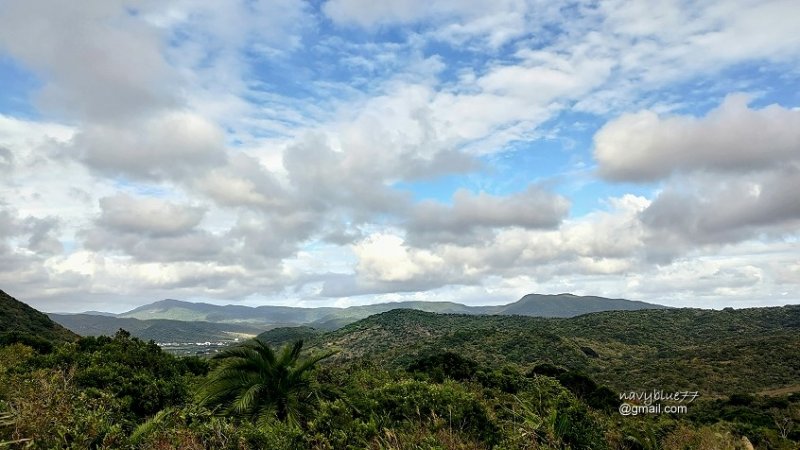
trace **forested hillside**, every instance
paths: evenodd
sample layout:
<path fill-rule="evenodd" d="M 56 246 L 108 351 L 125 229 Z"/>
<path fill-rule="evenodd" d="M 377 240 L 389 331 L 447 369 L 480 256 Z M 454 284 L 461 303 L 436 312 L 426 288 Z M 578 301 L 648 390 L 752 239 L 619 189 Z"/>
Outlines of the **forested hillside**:
<path fill-rule="evenodd" d="M 71 343 L 58 336 L 45 347 L 10 341 L 0 345 L 0 447 L 20 448 L 165 449 L 404 449 L 500 450 L 555 449 L 617 450 L 754 449 L 796 450 L 800 445 L 800 395 L 798 391 L 800 306 L 735 310 L 664 310 L 604 312 L 566 319 L 438 314 L 409 310 L 395 310 L 376 315 L 330 333 L 308 327 L 273 329 L 245 343 L 224 349 L 211 359 L 173 356 L 120 330 L 112 337 L 82 337 Z M 621 394 L 650 394 L 684 392 L 684 398 L 621 398 Z"/>
<path fill-rule="evenodd" d="M 545 362 L 588 373 L 597 380 L 616 389 L 699 389 L 709 396 L 758 391 L 796 385 L 800 388 L 800 306 L 717 311 L 690 309 L 623 311 L 596 313 L 568 319 L 552 319 L 512 316 L 440 315 L 408 310 L 395 310 L 368 318 L 311 340 L 318 347 L 340 349 L 339 359 L 364 359 L 400 368 L 418 355 L 435 350 L 447 350 L 470 356 L 480 362 L 493 365 L 512 364 L 524 369 Z"/>
<path fill-rule="evenodd" d="M 29 340 L 33 339 L 57 342 L 76 339 L 77 335 L 51 320 L 46 314 L 40 312 L 0 290 L 0 340 L 8 341 L 22 339 Z"/>

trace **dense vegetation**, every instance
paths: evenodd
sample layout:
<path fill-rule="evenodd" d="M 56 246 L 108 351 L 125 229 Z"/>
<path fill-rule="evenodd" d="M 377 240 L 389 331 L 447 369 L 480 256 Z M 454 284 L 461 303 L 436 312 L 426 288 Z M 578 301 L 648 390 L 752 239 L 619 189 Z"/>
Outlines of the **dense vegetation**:
<path fill-rule="evenodd" d="M 0 347 L 0 445 L 16 448 L 247 449 L 742 449 L 797 449 L 800 442 L 800 394 L 792 392 L 797 383 L 799 307 L 732 311 L 667 310 L 594 314 L 567 320 L 430 314 L 413 311 L 394 311 L 367 319 L 326 335 L 312 329 L 271 331 L 273 345 L 307 335 L 313 345 L 291 344 L 281 348 L 261 342 L 248 342 L 207 359 L 174 357 L 122 330 L 112 337 L 83 337 L 72 342 L 61 340 L 37 349 L 16 341 Z M 697 390 L 701 393 L 684 414 L 621 415 L 619 392 L 650 387 L 668 390 Z M 747 373 L 747 357 L 767 364 Z"/>
<path fill-rule="evenodd" d="M 398 310 L 383 313 L 311 339 L 311 343 L 319 349 L 340 349 L 337 359 L 363 359 L 394 368 L 406 367 L 414 358 L 433 350 L 450 351 L 470 356 L 481 363 L 494 366 L 511 365 L 527 370 L 539 363 L 546 362 L 589 374 L 595 380 L 616 390 L 669 389 L 698 390 L 707 397 L 794 387 L 800 389 L 800 306 L 719 311 L 684 309 L 604 312 L 566 319 L 550 319 L 514 316 L 437 315 L 418 311 Z M 268 332 L 260 336 L 268 339 L 272 334 Z"/>

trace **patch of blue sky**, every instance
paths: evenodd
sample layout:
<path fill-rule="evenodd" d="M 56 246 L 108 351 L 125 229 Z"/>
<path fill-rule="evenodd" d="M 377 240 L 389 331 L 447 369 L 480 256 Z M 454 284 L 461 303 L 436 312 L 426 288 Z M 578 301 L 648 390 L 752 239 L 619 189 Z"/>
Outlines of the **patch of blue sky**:
<path fill-rule="evenodd" d="M 35 120 L 42 118 L 33 104 L 32 97 L 42 87 L 43 83 L 40 79 L 17 62 L 7 56 L 0 55 L 0 84 L 2 92 L 0 96 L 0 114 L 6 115 L 22 119 Z"/>
<path fill-rule="evenodd" d="M 334 81 L 345 81 L 366 84 L 374 82 L 374 78 L 380 80 L 405 66 L 414 53 L 414 48 L 404 42 L 359 40 L 353 41 L 341 36 L 335 35 L 326 37 L 316 42 L 306 50 L 304 54 L 298 55 L 298 64 L 309 65 L 315 69 L 315 76 Z"/>
<path fill-rule="evenodd" d="M 425 180 L 410 182 L 397 182 L 392 187 L 398 190 L 409 192 L 415 202 L 426 201 L 435 201 L 444 204 L 451 204 L 453 193 L 460 189 L 466 189 L 473 190 L 474 186 L 469 183 L 468 177 L 462 174 L 441 176 L 434 179 Z"/>
<path fill-rule="evenodd" d="M 426 42 L 423 50 L 426 57 L 437 56 L 441 58 L 443 62 L 443 70 L 439 72 L 438 77 L 441 82 L 445 84 L 456 83 L 465 74 L 480 76 L 484 73 L 474 71 L 477 68 L 486 68 L 488 70 L 489 63 L 497 59 L 497 55 L 493 55 L 485 52 L 477 52 L 466 47 L 454 46 L 447 42 L 432 40 Z"/>
<path fill-rule="evenodd" d="M 119 176 L 113 179 L 113 185 L 118 191 L 125 192 L 132 195 L 143 197 L 160 198 L 164 199 L 171 198 L 175 198 L 175 191 L 174 187 L 164 185 L 160 185 L 152 183 L 144 183 L 132 180 L 123 176 Z"/>
<path fill-rule="evenodd" d="M 531 184 L 540 185 L 546 189 L 565 194 L 574 190 L 567 181 L 578 174 L 585 177 L 586 168 L 592 165 L 591 150 L 592 135 L 604 121 L 595 116 L 567 111 L 541 125 L 532 139 L 523 139 L 510 142 L 501 152 L 485 155 L 478 158 L 479 168 L 471 173 L 441 176 L 435 179 L 396 183 L 394 187 L 411 193 L 415 200 L 434 200 L 444 203 L 449 203 L 454 192 L 460 189 L 502 196 L 525 190 Z"/>
<path fill-rule="evenodd" d="M 606 182 L 594 176 L 589 172 L 585 177 L 576 180 L 570 187 L 571 191 L 568 197 L 571 203 L 569 218 L 581 217 L 594 211 L 603 210 L 608 210 L 610 206 L 608 200 L 612 198 L 621 198 L 627 195 L 639 196 L 652 200 L 659 187 L 659 183 L 636 183 Z"/>
<path fill-rule="evenodd" d="M 61 239 L 60 242 L 62 245 L 65 253 L 69 255 L 76 251 L 80 250 L 80 247 L 78 243 L 73 239 Z"/>
<path fill-rule="evenodd" d="M 800 92 L 797 88 L 800 77 L 800 72 L 794 71 L 789 67 L 781 64 L 769 64 L 748 62 L 729 67 L 710 76 L 698 77 L 668 86 L 660 90 L 644 94 L 640 102 L 669 107 L 670 113 L 701 116 L 716 108 L 727 95 L 740 92 L 752 95 L 751 107 L 760 108 L 775 103 L 788 107 L 800 105 Z"/>
<path fill-rule="evenodd" d="M 475 193 L 483 192 L 491 195 L 504 196 L 523 191 L 531 185 L 539 185 L 546 189 L 558 192 L 564 190 L 569 177 L 583 169 L 583 165 L 577 162 L 568 139 L 559 137 L 554 139 L 541 139 L 533 141 L 522 141 L 511 143 L 505 152 L 479 157 L 480 167 L 478 171 L 465 174 L 448 175 L 429 180 L 395 183 L 394 188 L 410 192 L 416 201 L 431 200 L 447 204 L 451 202 L 453 194 L 461 188 Z"/>
<path fill-rule="evenodd" d="M 295 59 L 305 59 L 298 57 L 291 57 L 287 60 L 273 59 L 265 60 L 250 52 L 246 53 L 250 62 L 250 81 L 257 89 L 267 92 L 280 92 L 282 96 L 299 99 L 307 99 L 317 97 L 311 82 L 316 76 L 314 72 L 316 68 L 313 64 L 297 65 Z"/>

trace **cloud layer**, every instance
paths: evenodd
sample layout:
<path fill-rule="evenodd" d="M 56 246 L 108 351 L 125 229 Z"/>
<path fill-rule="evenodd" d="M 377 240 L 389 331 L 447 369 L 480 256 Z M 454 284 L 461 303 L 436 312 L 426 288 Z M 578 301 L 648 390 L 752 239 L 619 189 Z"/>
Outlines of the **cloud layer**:
<path fill-rule="evenodd" d="M 795 87 L 800 77 L 800 39 L 795 31 L 796 1 L 740 1 L 691 5 L 681 2 L 571 2 L 564 6 L 542 1 L 392 1 L 329 0 L 318 4 L 291 1 L 175 2 L 92 1 L 81 5 L 45 0 L 11 0 L 0 12 L 0 75 L 11 93 L 0 105 L 0 286 L 46 310 L 121 309 L 162 297 L 302 305 L 352 304 L 409 299 L 478 303 L 508 301 L 530 292 L 574 292 L 697 306 L 776 304 L 800 301 L 797 249 L 800 209 L 800 104 Z"/>

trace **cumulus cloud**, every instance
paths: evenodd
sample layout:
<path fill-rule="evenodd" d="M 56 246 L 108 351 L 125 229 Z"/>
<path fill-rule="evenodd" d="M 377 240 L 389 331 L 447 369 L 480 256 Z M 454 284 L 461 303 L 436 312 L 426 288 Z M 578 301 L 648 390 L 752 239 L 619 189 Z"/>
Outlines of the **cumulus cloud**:
<path fill-rule="evenodd" d="M 99 119 L 135 117 L 177 101 L 175 83 L 168 65 L 162 55 L 161 33 L 134 13 L 138 8 L 130 2 L 118 0 L 106 1 L 100 0 L 82 4 L 55 2 L 43 0 L 8 1 L 0 18 L 0 48 L 32 68 L 47 74 L 44 86 L 38 95 L 41 105 L 66 116 Z"/>
<path fill-rule="evenodd" d="M 14 163 L 14 156 L 10 149 L 4 147 L 0 147 L 0 170 L 6 171 L 10 171 L 13 167 Z"/>
<path fill-rule="evenodd" d="M 594 155 L 598 162 L 600 174 L 609 179 L 619 181 L 648 181 L 662 179 L 675 172 L 688 172 L 704 170 L 741 173 L 761 169 L 779 167 L 787 163 L 800 161 L 800 111 L 772 105 L 759 109 L 748 108 L 749 98 L 744 95 L 731 95 L 718 107 L 701 118 L 686 116 L 659 117 L 653 110 L 624 115 L 608 123 L 596 133 Z"/>
<path fill-rule="evenodd" d="M 144 179 L 179 179 L 196 176 L 197 172 L 209 169 L 225 161 L 224 135 L 218 127 L 202 117 L 192 113 L 169 112 L 162 115 L 156 115 L 145 120 L 114 124 L 89 124 L 76 135 L 67 149 L 94 170 L 113 176 L 121 174 Z"/>
<path fill-rule="evenodd" d="M 227 248 L 224 244 L 222 236 L 213 234 L 198 227 L 206 213 L 206 208 L 199 206 L 178 204 L 162 199 L 150 197 L 134 197 L 127 194 L 117 194 L 99 199 L 100 214 L 91 227 L 79 232 L 83 239 L 84 248 L 100 253 L 120 254 L 139 262 L 171 262 L 188 261 L 205 262 L 225 259 L 223 251 Z"/>
<path fill-rule="evenodd" d="M 374 280 L 391 282 L 396 281 L 408 281 L 419 275 L 431 274 L 444 265 L 443 259 L 427 251 L 421 250 L 410 250 L 404 246 L 403 238 L 387 234 L 378 234 L 369 237 L 355 246 L 354 250 L 359 260 L 357 269 L 365 278 Z"/>
<path fill-rule="evenodd" d="M 653 259 L 664 261 L 686 253 L 698 246 L 711 246 L 745 241 L 761 236 L 778 239 L 795 234 L 800 224 L 800 202 L 796 196 L 788 193 L 800 192 L 800 165 L 790 165 L 779 169 L 743 176 L 696 176 L 691 178 L 681 177 L 668 184 L 642 213 L 641 219 L 647 230 L 648 252 Z"/>
<path fill-rule="evenodd" d="M 288 195 L 277 176 L 266 168 L 258 159 L 243 152 L 229 155 L 227 164 L 216 167 L 191 182 L 193 188 L 211 198 L 218 204 L 225 207 L 246 207 L 258 209 L 272 209 L 286 208 L 289 202 Z"/>
<path fill-rule="evenodd" d="M 109 230 L 100 228 L 86 233 L 85 248 L 102 253 L 114 253 L 118 252 L 138 262 L 157 262 L 166 263 L 186 261 L 201 262 L 216 262 L 225 260 L 223 252 L 228 247 L 220 236 L 216 236 L 201 230 L 175 236 L 144 236 L 132 233 L 116 233 Z"/>
<path fill-rule="evenodd" d="M 41 121 L 24 120 L 0 114 L 0 166 L 4 166 L 9 169 L 4 177 L 0 178 L 0 183 L 9 182 L 15 177 L 25 173 L 27 169 L 38 166 L 56 153 L 58 148 L 68 142 L 74 136 L 74 128 L 56 123 Z"/>
<path fill-rule="evenodd" d="M 452 206 L 430 201 L 421 202 L 414 207 L 407 229 L 414 241 L 461 241 L 465 239 L 475 242 L 472 234 L 482 230 L 511 227 L 534 228 L 556 228 L 569 211 L 569 201 L 564 197 L 548 192 L 537 186 L 530 186 L 524 191 L 507 196 L 496 196 L 483 193 L 473 194 L 463 189 L 456 191 L 453 197 Z"/>
<path fill-rule="evenodd" d="M 651 111 L 625 115 L 606 124 L 595 134 L 595 155 L 601 175 L 611 180 L 648 182 L 662 181 L 663 185 L 649 206 L 640 215 L 645 230 L 648 256 L 656 261 L 667 262 L 700 246 L 711 247 L 749 240 L 759 236 L 778 238 L 796 232 L 800 219 L 800 204 L 795 196 L 786 194 L 800 189 L 800 111 L 772 105 L 757 109 L 748 107 L 749 97 L 740 94 L 729 96 L 716 108 L 703 117 L 677 115 L 662 117 Z"/>
<path fill-rule="evenodd" d="M 138 198 L 125 194 L 117 194 L 117 195 L 100 199 L 101 214 L 97 222 L 101 226 L 113 231 L 153 236 L 163 236 L 183 234 L 192 230 L 199 224 L 205 213 L 205 209 L 201 207 L 180 205 L 156 198 Z"/>
<path fill-rule="evenodd" d="M 796 291 L 796 255 L 770 251 L 796 238 L 800 208 L 791 192 L 799 191 L 798 111 L 779 105 L 752 107 L 746 97 L 733 95 L 705 116 L 673 115 L 733 90 L 755 90 L 755 84 L 732 87 L 725 69 L 753 61 L 786 64 L 789 80 L 800 50 L 792 1 L 707 3 L 688 8 L 683 1 L 638 2 L 608 1 L 592 5 L 515 0 L 443 2 L 332 0 L 321 3 L 259 0 L 218 3 L 93 0 L 78 7 L 61 2 L 11 0 L 0 12 L 0 52 L 37 77 L 30 93 L 37 120 L 0 114 L 0 203 L 10 207 L 0 211 L 0 284 L 16 287 L 23 297 L 60 299 L 122 296 L 147 301 L 162 295 L 234 299 L 287 292 L 286 303 L 329 295 L 344 303 L 370 300 L 489 298 L 505 300 L 533 289 L 656 299 L 674 283 L 684 295 L 745 297 L 759 291 L 774 299 L 776 286 Z M 585 130 L 584 112 L 618 115 L 595 135 L 595 160 L 605 181 L 659 182 L 658 191 L 639 198 L 598 182 L 598 188 L 615 192 L 605 207 L 584 213 L 588 188 L 575 195 L 563 184 L 558 195 L 534 185 L 510 195 L 490 195 L 509 186 L 484 186 L 495 155 L 511 149 L 550 152 L 552 141 L 537 149 L 543 136 L 564 137 L 565 128 Z M 452 196 L 452 202 L 416 201 L 416 181 L 444 177 L 458 182 L 436 196 Z M 665 90 L 675 82 L 714 80 L 703 99 L 677 99 Z M 554 149 L 572 166 L 590 157 L 579 145 Z M 775 257 L 748 262 L 734 251 Z M 351 39 L 353 25 L 368 41 Z M 709 281 L 691 283 L 693 270 Z"/>
<path fill-rule="evenodd" d="M 609 201 L 610 211 L 596 212 L 580 220 L 564 222 L 559 229 L 543 229 L 506 226 L 489 235 L 482 241 L 459 242 L 452 240 L 434 243 L 418 242 L 411 236 L 405 238 L 398 232 L 392 233 L 376 232 L 353 245 L 353 252 L 358 261 L 355 266 L 356 277 L 344 275 L 325 279 L 321 296 L 342 296 L 410 290 L 429 290 L 451 285 L 477 285 L 492 277 L 503 279 L 526 276 L 543 281 L 576 274 L 589 275 L 619 275 L 635 267 L 638 261 L 643 261 L 644 231 L 638 216 L 650 203 L 645 199 L 631 195 Z"/>
<path fill-rule="evenodd" d="M 11 286 L 36 290 L 48 285 L 50 281 L 49 275 L 43 264 L 48 258 L 61 253 L 64 249 L 57 235 L 61 224 L 55 217 L 43 217 L 25 216 L 15 209 L 4 205 L 0 201 L 0 283 L 4 286 Z"/>

